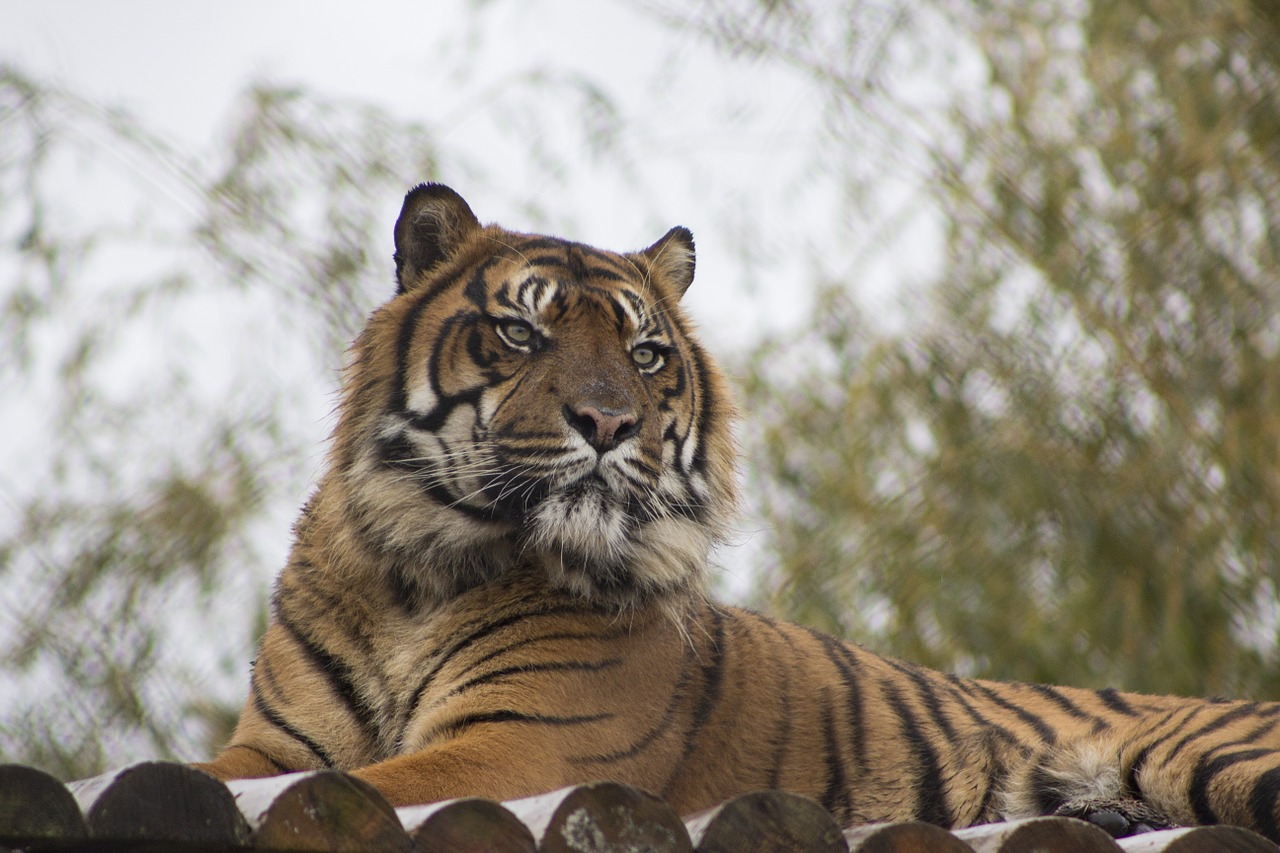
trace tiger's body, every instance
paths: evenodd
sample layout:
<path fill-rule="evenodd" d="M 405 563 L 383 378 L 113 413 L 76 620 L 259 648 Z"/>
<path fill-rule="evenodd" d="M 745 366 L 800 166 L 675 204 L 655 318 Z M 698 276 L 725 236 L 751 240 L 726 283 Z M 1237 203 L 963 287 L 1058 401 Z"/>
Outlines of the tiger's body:
<path fill-rule="evenodd" d="M 623 256 L 556 239 L 481 226 L 460 196 L 436 184 L 410 192 L 396 227 L 397 296 L 376 312 L 354 347 L 328 470 L 296 526 L 293 552 L 279 579 L 244 710 L 231 743 L 206 769 L 225 780 L 331 766 L 355 773 L 399 805 L 472 795 L 507 799 L 606 777 L 652 789 L 687 814 L 753 789 L 780 788 L 812 796 L 845 823 L 917 819 L 952 827 L 1021 816 L 1113 809 L 1155 823 L 1235 822 L 1280 840 L 1280 703 L 1223 702 L 961 679 L 887 658 L 801 627 L 710 602 L 704 592 L 707 554 L 733 513 L 735 448 L 730 434 L 731 406 L 719 371 L 694 340 L 677 303 L 694 275 L 689 232 L 675 228 L 646 251 Z"/>

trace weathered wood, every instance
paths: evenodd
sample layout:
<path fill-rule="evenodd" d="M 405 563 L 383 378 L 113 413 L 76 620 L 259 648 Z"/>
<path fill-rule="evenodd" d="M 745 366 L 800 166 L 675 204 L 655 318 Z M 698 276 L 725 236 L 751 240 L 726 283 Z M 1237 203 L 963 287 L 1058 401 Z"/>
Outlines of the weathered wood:
<path fill-rule="evenodd" d="M 184 843 L 192 849 L 207 847 L 222 849 L 247 846 L 249 838 L 248 828 L 226 786 L 213 777 L 188 765 L 166 762 L 144 762 L 86 780 L 70 783 L 68 787 L 79 805 L 91 836 L 96 839 L 143 844 L 149 842 L 155 844 Z"/>
<path fill-rule="evenodd" d="M 84 839 L 89 833 L 77 801 L 68 789 L 56 778 L 35 768 L 3 763 L 0 767 L 0 843 L 16 846 L 25 846 L 57 841 L 70 842 Z"/>
<path fill-rule="evenodd" d="M 692 845 L 684 825 L 669 805 L 649 793 L 625 784 L 613 782 L 598 782 L 504 803 L 529 828 L 543 853 L 629 853 L 640 850 L 664 853 L 691 853 Z"/>
<path fill-rule="evenodd" d="M 845 831 L 844 835 L 852 853 L 974 853 L 970 846 L 942 828 L 922 822 L 903 822 L 905 823 L 877 824 L 855 827 Z"/>
<path fill-rule="evenodd" d="M 1097 826 L 1078 819 L 1062 817 L 1041 817 L 996 824 L 984 825 L 958 830 L 954 834 L 978 853 L 1024 853 L 1029 850 L 1038 853 L 1118 853 L 1121 849 L 1113 838 Z"/>
<path fill-rule="evenodd" d="M 424 853 L 537 853 L 537 845 L 532 833 L 510 810 L 493 801 L 479 798 L 467 798 L 426 805 L 398 808 L 396 813 L 413 842 L 415 850 Z"/>
<path fill-rule="evenodd" d="M 1119 846 L 1127 853 L 1277 853 L 1280 847 L 1259 835 L 1241 828 L 1225 826 L 1202 826 L 1153 832 L 1119 840 Z"/>
<path fill-rule="evenodd" d="M 818 804 L 807 797 L 780 791 L 773 790 L 748 793 L 686 820 L 686 827 L 699 853 L 765 853 L 769 851 L 803 851 L 807 853 L 848 853 L 848 845 L 834 818 Z"/>
<path fill-rule="evenodd" d="M 253 846 L 258 849 L 349 852 L 370 851 L 410 852 L 412 845 L 393 808 L 369 784 L 336 770 L 287 774 L 270 778 L 234 781 L 227 784 L 252 832 Z"/>

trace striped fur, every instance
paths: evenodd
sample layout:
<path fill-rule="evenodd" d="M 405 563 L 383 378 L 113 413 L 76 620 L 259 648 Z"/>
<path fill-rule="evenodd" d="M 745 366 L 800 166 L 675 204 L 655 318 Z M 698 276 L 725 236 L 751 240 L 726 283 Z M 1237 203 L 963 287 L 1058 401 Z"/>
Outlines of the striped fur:
<path fill-rule="evenodd" d="M 605 777 L 655 790 L 686 814 L 752 789 L 782 788 L 810 795 L 847 823 L 916 819 L 953 827 L 1004 818 L 1115 807 L 1158 823 L 1237 822 L 1280 840 L 1280 704 L 1211 701 L 961 679 L 882 657 L 811 630 L 706 600 L 706 557 L 734 510 L 734 450 L 725 382 L 693 338 L 677 303 L 693 276 L 693 243 L 687 231 L 675 228 L 647 251 L 626 255 L 479 224 L 464 201 L 448 188 L 426 184 L 409 193 L 396 228 L 398 295 L 376 312 L 354 346 L 327 472 L 296 526 L 294 549 L 274 592 L 273 615 L 253 669 L 248 699 L 230 746 L 206 768 L 224 780 L 318 767 L 349 769 L 400 805 L 470 795 L 506 799 Z"/>

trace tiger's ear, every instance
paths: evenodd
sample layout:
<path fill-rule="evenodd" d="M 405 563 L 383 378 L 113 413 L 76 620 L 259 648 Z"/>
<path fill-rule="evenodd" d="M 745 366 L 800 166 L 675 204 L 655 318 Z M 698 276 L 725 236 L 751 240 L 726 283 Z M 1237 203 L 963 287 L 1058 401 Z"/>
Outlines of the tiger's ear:
<path fill-rule="evenodd" d="M 412 288 L 422 273 L 451 258 L 470 233 L 482 227 L 464 199 L 452 189 L 442 184 L 424 183 L 415 187 L 407 193 L 394 232 L 397 293 L 402 293 Z"/>
<path fill-rule="evenodd" d="M 695 247 L 692 233 L 687 228 L 676 226 L 670 230 L 653 245 L 639 253 L 649 261 L 652 270 L 675 288 L 678 297 L 683 295 L 693 281 L 695 266 Z"/>

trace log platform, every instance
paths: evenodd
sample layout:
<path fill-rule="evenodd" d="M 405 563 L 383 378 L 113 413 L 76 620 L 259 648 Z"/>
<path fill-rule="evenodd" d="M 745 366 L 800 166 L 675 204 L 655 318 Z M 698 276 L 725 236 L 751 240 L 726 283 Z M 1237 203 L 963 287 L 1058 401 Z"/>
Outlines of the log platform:
<path fill-rule="evenodd" d="M 394 810 L 364 782 L 339 772 L 310 772 L 224 784 L 187 765 L 150 761 L 87 780 L 65 784 L 38 770 L 18 765 L 0 765 L 0 851 L 173 851 L 177 853 L 221 853 L 229 851 L 330 851 L 454 853 L 810 853 L 1280 853 L 1280 847 L 1247 830 L 1226 826 L 1173 829 L 1116 840 L 1094 825 L 1069 818 L 1045 817 L 949 831 L 923 823 L 878 824 L 841 830 L 830 815 L 810 799 L 777 791 L 748 793 L 701 814 L 681 817 L 654 795 L 617 782 L 597 782 L 503 803 L 471 798 Z"/>

